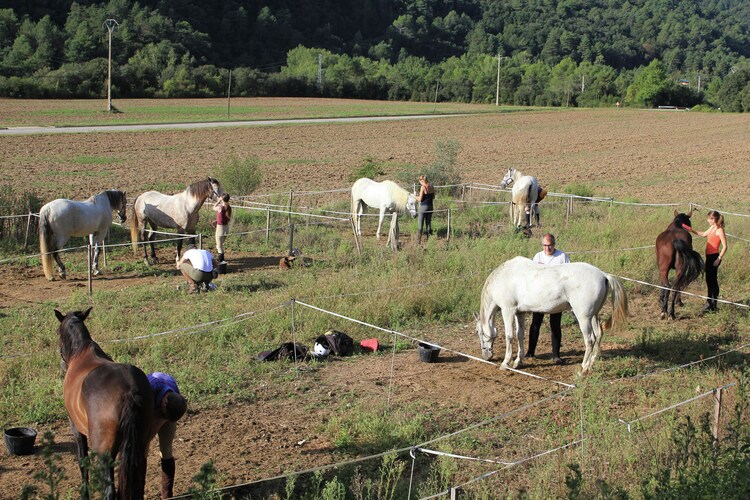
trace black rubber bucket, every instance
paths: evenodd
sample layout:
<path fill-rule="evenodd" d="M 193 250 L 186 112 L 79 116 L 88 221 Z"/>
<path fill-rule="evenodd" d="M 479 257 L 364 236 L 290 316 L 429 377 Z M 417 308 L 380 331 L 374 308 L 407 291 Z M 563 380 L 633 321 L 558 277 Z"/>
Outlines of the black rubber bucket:
<path fill-rule="evenodd" d="M 28 428 L 20 427 L 18 428 L 5 429 L 4 434 L 4 438 L 7 450 L 12 455 L 28 455 L 32 454 L 37 433 L 34 429 Z"/>
<path fill-rule="evenodd" d="M 217 269 L 219 274 L 226 274 L 227 272 L 228 263 L 226 262 L 221 262 L 223 263 L 219 263 Z"/>
<path fill-rule="evenodd" d="M 440 348 L 436 347 L 423 343 L 419 343 L 418 346 L 420 361 L 424 362 L 431 363 L 436 361 L 440 352 Z"/>

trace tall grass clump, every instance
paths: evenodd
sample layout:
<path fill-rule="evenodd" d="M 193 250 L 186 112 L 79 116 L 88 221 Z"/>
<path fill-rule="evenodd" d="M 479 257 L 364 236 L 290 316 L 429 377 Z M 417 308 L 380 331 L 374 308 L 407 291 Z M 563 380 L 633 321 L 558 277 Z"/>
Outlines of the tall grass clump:
<path fill-rule="evenodd" d="M 563 192 L 569 194 L 576 196 L 587 197 L 594 197 L 594 190 L 590 187 L 584 184 L 576 183 L 572 183 L 574 184 L 569 184 L 564 187 Z"/>
<path fill-rule="evenodd" d="M 38 213 L 44 202 L 34 192 L 18 192 L 9 186 L 3 184 L 0 188 L 0 214 L 5 216 L 12 215 L 26 215 L 30 213 Z M 23 246 L 28 220 L 28 217 L 0 218 L 0 251 L 6 251 L 10 252 L 19 250 Z M 37 219 L 32 216 L 29 231 L 29 238 L 28 242 L 30 246 L 36 244 L 37 238 Z"/>
<path fill-rule="evenodd" d="M 217 168 L 217 176 L 225 191 L 233 195 L 241 196 L 252 193 L 259 185 L 262 179 L 262 175 L 260 167 L 260 161 L 257 157 L 241 158 L 233 156 L 224 160 Z"/>

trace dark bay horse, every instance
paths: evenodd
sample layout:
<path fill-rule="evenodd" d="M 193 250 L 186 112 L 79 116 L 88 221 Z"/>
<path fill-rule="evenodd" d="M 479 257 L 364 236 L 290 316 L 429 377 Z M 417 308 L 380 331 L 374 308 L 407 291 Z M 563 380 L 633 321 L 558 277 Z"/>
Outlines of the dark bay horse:
<path fill-rule="evenodd" d="M 85 311 L 71 312 L 65 315 L 55 309 L 55 314 L 61 323 L 58 330 L 60 351 L 64 373 L 63 390 L 64 401 L 77 447 L 79 465 L 90 449 L 98 454 L 108 453 L 112 460 L 119 454 L 118 497 L 122 499 L 142 499 L 144 495 L 150 424 L 154 417 L 154 397 L 147 377 L 140 369 L 131 365 L 116 363 L 93 341 L 84 322 L 90 312 L 91 308 Z M 104 495 L 108 499 L 115 499 L 114 476 L 114 467 L 109 467 L 109 484 Z M 83 485 L 82 497 L 88 497 L 88 471 L 81 465 L 81 473 Z"/>
<path fill-rule="evenodd" d="M 215 202 L 224 192 L 218 180 L 209 177 L 189 185 L 184 191 L 174 195 L 166 195 L 156 191 L 148 191 L 137 197 L 134 203 L 131 220 L 131 237 L 134 253 L 137 257 L 137 246 L 140 241 L 150 241 L 152 262 L 157 262 L 153 241 L 155 237 L 154 231 L 159 227 L 178 229 L 177 234 L 195 234 L 195 228 L 198 221 L 199 212 L 206 199 L 210 198 Z M 183 241 L 179 239 L 176 244 L 177 248 L 176 260 L 179 260 Z M 148 264 L 147 245 L 143 245 L 144 261 Z M 146 229 L 147 224 L 151 227 L 152 232 Z"/>
<path fill-rule="evenodd" d="M 671 304 L 668 311 L 670 289 L 662 289 L 660 297 L 662 309 L 661 319 L 665 319 L 668 313 L 670 319 L 675 319 L 675 304 L 679 299 L 681 291 L 702 274 L 704 266 L 703 260 L 699 253 L 692 249 L 692 236 L 682 225 L 690 226 L 690 219 L 692 215 L 692 210 L 688 213 L 678 213 L 675 209 L 673 222 L 662 232 L 657 237 L 655 247 L 658 266 L 660 273 L 660 284 L 664 287 L 670 288 L 668 276 L 671 269 L 675 269 L 675 280 L 672 286 L 673 291 Z"/>

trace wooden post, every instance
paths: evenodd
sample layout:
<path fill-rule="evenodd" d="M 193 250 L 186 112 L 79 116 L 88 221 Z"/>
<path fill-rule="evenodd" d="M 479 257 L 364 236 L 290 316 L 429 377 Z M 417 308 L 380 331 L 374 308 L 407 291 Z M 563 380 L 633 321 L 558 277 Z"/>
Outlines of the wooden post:
<path fill-rule="evenodd" d="M 465 208 L 464 200 L 466 187 L 466 183 L 462 185 L 461 194 L 461 208 Z"/>
<path fill-rule="evenodd" d="M 87 246 L 87 250 L 88 286 L 88 292 L 91 296 L 93 291 L 92 272 L 92 261 L 93 257 L 92 254 L 93 238 L 93 234 L 89 234 L 89 241 Z"/>
<path fill-rule="evenodd" d="M 30 223 L 32 215 L 31 211 L 29 210 L 28 218 L 27 223 L 25 236 L 24 245 L 24 250 L 27 250 L 28 243 L 28 239 L 30 228 Z"/>
<path fill-rule="evenodd" d="M 471 204 L 472 200 L 472 195 L 473 191 L 472 188 L 472 184 L 469 184 L 468 186 L 469 190 L 468 199 L 468 203 Z"/>
<path fill-rule="evenodd" d="M 458 487 L 451 487 L 450 490 L 450 499 L 453 500 L 457 500 L 461 498 L 460 492 L 460 488 Z"/>
<path fill-rule="evenodd" d="M 266 244 L 270 243 L 269 242 L 270 226 L 270 208 L 267 208 L 266 221 Z"/>
<path fill-rule="evenodd" d="M 451 225 L 452 209 L 449 208 L 448 211 L 447 233 L 447 241 L 450 242 L 451 238 Z"/>
<path fill-rule="evenodd" d="M 198 236 L 198 248 L 202 250 L 202 233 L 199 233 Z"/>
<path fill-rule="evenodd" d="M 721 414 L 722 392 L 722 388 L 714 389 L 714 397 L 715 405 L 713 423 L 712 430 L 714 445 L 717 445 L 719 440 L 720 418 Z"/>
<path fill-rule="evenodd" d="M 289 250 L 288 255 L 291 256 L 292 254 L 293 247 L 294 231 L 294 223 L 289 224 Z"/>
<path fill-rule="evenodd" d="M 355 245 L 357 249 L 358 255 L 361 255 L 361 248 L 359 238 L 356 229 L 356 227 L 354 219 L 355 215 L 350 217 L 350 222 L 352 227 L 355 243 Z"/>
<path fill-rule="evenodd" d="M 291 216 L 293 197 L 293 189 L 290 189 L 289 193 L 288 210 L 288 223 L 291 224 Z"/>

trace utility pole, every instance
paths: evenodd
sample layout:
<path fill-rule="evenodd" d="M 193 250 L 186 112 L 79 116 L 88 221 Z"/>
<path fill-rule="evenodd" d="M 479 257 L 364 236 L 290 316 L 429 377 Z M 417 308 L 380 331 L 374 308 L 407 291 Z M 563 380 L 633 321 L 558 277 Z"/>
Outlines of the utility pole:
<path fill-rule="evenodd" d="M 317 80 L 317 86 L 318 90 L 322 95 L 323 85 L 322 64 L 322 53 L 319 53 L 318 58 Z"/>
<path fill-rule="evenodd" d="M 497 65 L 497 69 L 496 98 L 496 106 L 499 106 L 499 89 L 500 69 L 500 63 L 501 57 L 498 53 Z"/>
<path fill-rule="evenodd" d="M 497 73 L 496 94 L 496 106 L 499 106 L 499 96 L 500 76 L 500 63 L 501 59 L 506 59 L 509 57 L 505 56 L 500 56 L 500 54 L 498 54 L 497 59 Z"/>
<path fill-rule="evenodd" d="M 585 92 L 585 75 L 582 75 L 581 78 L 581 93 Z"/>
<path fill-rule="evenodd" d="M 231 94 L 231 86 L 232 74 L 232 70 L 230 67 L 229 74 L 228 91 L 227 96 L 228 94 L 227 113 L 227 119 L 231 118 L 230 117 Z"/>
<path fill-rule="evenodd" d="M 114 19 L 110 18 L 105 21 L 103 25 L 107 28 L 108 32 L 108 104 L 107 111 L 112 113 L 111 83 L 111 64 L 112 42 L 112 33 L 115 27 L 119 27 L 119 23 Z"/>
<path fill-rule="evenodd" d="M 699 93 L 701 90 L 701 74 L 698 74 L 697 77 L 697 87 Z"/>

